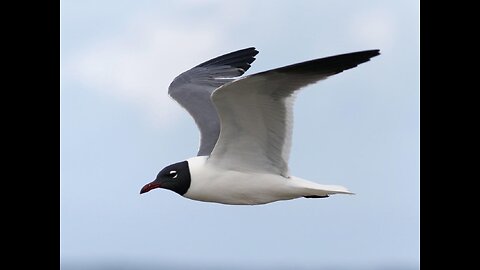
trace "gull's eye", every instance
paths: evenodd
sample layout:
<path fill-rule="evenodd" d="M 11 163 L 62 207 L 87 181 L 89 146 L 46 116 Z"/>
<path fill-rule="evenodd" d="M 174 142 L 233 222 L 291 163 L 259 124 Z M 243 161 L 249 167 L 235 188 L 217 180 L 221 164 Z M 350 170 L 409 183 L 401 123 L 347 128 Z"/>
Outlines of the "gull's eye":
<path fill-rule="evenodd" d="M 173 178 L 177 178 L 178 174 L 177 175 L 177 171 L 173 170 L 171 171 L 170 171 L 168 175 Z"/>

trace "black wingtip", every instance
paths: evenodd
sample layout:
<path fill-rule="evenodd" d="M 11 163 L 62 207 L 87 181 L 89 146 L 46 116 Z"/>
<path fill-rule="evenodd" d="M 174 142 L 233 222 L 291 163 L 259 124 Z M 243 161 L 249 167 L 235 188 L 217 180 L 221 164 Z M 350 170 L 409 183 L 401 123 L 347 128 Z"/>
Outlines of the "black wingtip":
<path fill-rule="evenodd" d="M 322 59 L 318 59 L 316 60 L 331 61 L 338 61 L 353 62 L 357 62 L 362 63 L 368 61 L 372 58 L 377 56 L 381 54 L 379 49 L 371 49 L 373 50 L 368 50 L 360 51 L 349 53 L 341 54 L 323 58 Z"/>
<path fill-rule="evenodd" d="M 249 70 L 251 63 L 255 61 L 255 57 L 259 53 L 254 46 L 247 48 L 228 53 L 217 57 L 200 64 L 196 67 L 220 66 L 230 66 L 240 68 L 244 71 Z"/>
<path fill-rule="evenodd" d="M 378 55 L 380 55 L 380 49 L 371 49 L 373 50 L 359 51 L 359 53 L 364 52 L 368 52 L 373 54 L 373 56 L 371 57 Z"/>
<path fill-rule="evenodd" d="M 360 53 L 366 55 L 364 56 L 369 56 L 369 58 L 372 58 L 377 56 L 381 54 L 380 51 L 380 49 L 374 49 L 372 50 L 360 51 L 356 53 Z"/>
<path fill-rule="evenodd" d="M 329 75 L 336 74 L 341 72 L 355 67 L 363 63 L 368 62 L 372 58 L 381 54 L 379 49 L 370 50 L 360 51 L 327 57 L 303 62 L 279 68 L 274 71 L 284 73 L 302 73 L 306 74 L 310 73 L 329 74 Z"/>

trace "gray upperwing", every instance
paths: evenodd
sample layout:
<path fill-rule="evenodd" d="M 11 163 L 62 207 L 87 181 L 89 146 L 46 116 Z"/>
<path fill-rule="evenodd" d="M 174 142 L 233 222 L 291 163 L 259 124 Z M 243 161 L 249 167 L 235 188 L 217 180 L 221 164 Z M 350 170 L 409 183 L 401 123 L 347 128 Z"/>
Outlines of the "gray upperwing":
<path fill-rule="evenodd" d="M 241 76 L 244 72 L 250 68 L 250 64 L 255 60 L 254 56 L 259 53 L 255 48 L 251 47 L 226 54 L 207 61 L 177 76 L 170 85 L 168 91 L 169 95 L 173 98 L 183 107 L 187 110 L 194 120 L 200 131 L 200 147 L 197 156 L 210 155 L 217 141 L 220 131 L 220 123 L 217 112 L 211 100 L 211 95 L 215 89 L 229 82 L 233 81 L 235 77 Z"/>
<path fill-rule="evenodd" d="M 286 177 L 290 175 L 288 169 L 288 161 L 291 145 L 293 122 L 293 105 L 295 92 L 308 85 L 366 62 L 379 54 L 379 50 L 370 50 L 333 56 L 304 62 L 250 75 L 223 86 L 215 90 L 212 96 L 213 101 L 221 118 L 221 132 L 217 143 L 208 161 L 216 166 L 231 170 L 263 172 L 278 174 Z"/>

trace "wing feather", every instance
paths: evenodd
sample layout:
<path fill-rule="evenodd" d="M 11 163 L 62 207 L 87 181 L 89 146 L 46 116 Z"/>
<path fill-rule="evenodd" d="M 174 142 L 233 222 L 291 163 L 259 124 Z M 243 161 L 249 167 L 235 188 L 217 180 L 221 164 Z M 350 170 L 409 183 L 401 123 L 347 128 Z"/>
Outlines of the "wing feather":
<path fill-rule="evenodd" d="M 221 131 L 217 142 L 210 156 L 208 161 L 226 169 L 274 173 L 289 177 L 288 162 L 291 144 L 293 121 L 293 104 L 296 91 L 308 85 L 368 61 L 379 54 L 379 49 L 351 53 L 313 60 L 283 67 L 244 77 L 223 85 L 213 92 L 212 99 L 220 118 Z"/>
<path fill-rule="evenodd" d="M 213 149 L 219 135 L 220 129 L 219 119 L 215 108 L 211 100 L 211 95 L 215 89 L 225 84 L 234 80 L 233 78 L 241 75 L 250 68 L 250 64 L 256 59 L 254 57 L 258 52 L 255 48 L 251 47 L 226 54 L 207 61 L 177 76 L 170 85 L 168 91 L 169 95 L 177 101 L 191 115 L 200 131 L 200 144 L 197 156 L 209 155 Z"/>

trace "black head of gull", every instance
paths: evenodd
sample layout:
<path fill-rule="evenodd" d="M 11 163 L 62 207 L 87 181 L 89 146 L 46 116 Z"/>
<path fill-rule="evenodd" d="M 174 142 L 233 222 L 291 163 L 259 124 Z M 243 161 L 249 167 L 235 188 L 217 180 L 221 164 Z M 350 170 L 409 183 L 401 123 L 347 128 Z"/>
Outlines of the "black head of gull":
<path fill-rule="evenodd" d="M 141 189 L 140 194 L 142 194 L 156 188 L 162 188 L 170 190 L 175 192 L 180 195 L 184 195 L 187 191 L 190 186 L 191 180 L 190 172 L 189 167 L 187 161 L 183 161 L 168 166 L 161 170 L 158 174 L 155 180 L 147 184 Z"/>

